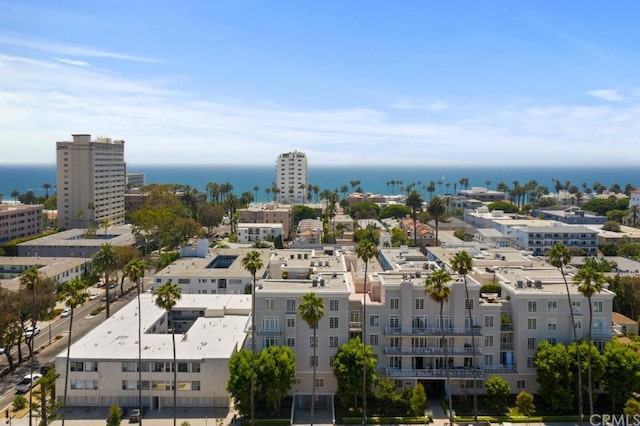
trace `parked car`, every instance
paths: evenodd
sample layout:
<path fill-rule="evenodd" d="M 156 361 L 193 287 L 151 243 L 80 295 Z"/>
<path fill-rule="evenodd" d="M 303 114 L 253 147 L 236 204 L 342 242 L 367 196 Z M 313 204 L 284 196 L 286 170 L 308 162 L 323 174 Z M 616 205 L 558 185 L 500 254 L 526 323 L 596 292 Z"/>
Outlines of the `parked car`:
<path fill-rule="evenodd" d="M 99 298 L 99 294 L 97 293 L 92 293 L 91 295 L 90 293 L 89 300 L 95 300 Z"/>
<path fill-rule="evenodd" d="M 111 282 L 109 285 L 109 289 L 113 289 L 116 288 L 117 284 L 116 282 Z"/>
<path fill-rule="evenodd" d="M 35 328 L 30 327 L 25 330 L 24 336 L 28 339 L 34 336 L 39 334 L 41 330 L 40 331 L 40 327 L 36 325 Z"/>
<path fill-rule="evenodd" d="M 68 307 L 64 309 L 60 315 L 61 318 L 68 317 L 71 313 L 71 308 Z"/>
<path fill-rule="evenodd" d="M 16 393 L 25 393 L 31 390 L 35 386 L 37 382 L 43 375 L 35 372 L 33 375 L 26 375 L 15 387 Z"/>
<path fill-rule="evenodd" d="M 4 354 L 6 349 L 5 347 L 0 347 L 0 354 Z"/>
<path fill-rule="evenodd" d="M 142 415 L 142 413 L 140 409 L 134 408 L 136 409 L 132 409 L 129 415 L 129 423 L 139 423 L 141 419 Z"/>

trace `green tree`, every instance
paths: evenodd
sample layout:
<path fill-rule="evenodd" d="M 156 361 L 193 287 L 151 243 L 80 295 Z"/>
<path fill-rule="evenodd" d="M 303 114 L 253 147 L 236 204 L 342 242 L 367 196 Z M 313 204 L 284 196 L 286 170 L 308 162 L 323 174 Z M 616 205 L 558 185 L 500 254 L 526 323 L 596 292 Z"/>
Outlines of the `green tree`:
<path fill-rule="evenodd" d="M 361 201 L 353 204 L 349 211 L 350 216 L 355 220 L 362 219 L 377 219 L 380 212 L 380 208 L 377 204 L 370 201 Z"/>
<path fill-rule="evenodd" d="M 316 219 L 318 215 L 314 209 L 308 206 L 302 205 L 295 205 L 292 207 L 293 223 L 296 226 L 301 220 L 308 219 Z"/>
<path fill-rule="evenodd" d="M 536 369 L 537 380 L 539 385 L 539 393 L 547 405 L 554 411 L 558 411 L 565 410 L 573 405 L 575 390 L 573 387 L 575 382 L 573 371 L 573 364 L 567 347 L 560 342 L 556 345 L 552 345 L 544 339 L 538 346 L 534 360 L 534 365 Z"/>
<path fill-rule="evenodd" d="M 509 202 L 503 201 L 497 201 L 495 202 L 489 203 L 487 207 L 490 211 L 499 210 L 500 210 L 506 213 L 518 213 L 519 211 L 519 207 L 515 204 Z"/>
<path fill-rule="evenodd" d="M 253 359 L 251 351 L 245 350 L 240 350 L 232 355 L 229 361 L 229 378 L 226 389 L 234 399 L 234 405 L 236 410 L 243 416 L 250 415 L 252 406 L 251 403 L 252 385 L 254 381 L 253 372 Z"/>
<path fill-rule="evenodd" d="M 603 224 L 602 228 L 604 231 L 608 231 L 618 233 L 622 230 L 621 229 L 620 223 L 610 220 Z"/>
<path fill-rule="evenodd" d="M 251 424 L 253 425 L 255 421 L 255 369 L 256 347 L 256 340 L 255 309 L 255 294 L 256 290 L 257 272 L 264 266 L 259 252 L 255 250 L 250 250 L 242 260 L 243 267 L 249 272 L 251 273 L 253 281 L 251 292 L 252 308 L 252 326 L 251 324 L 252 336 L 251 342 L 252 348 L 252 358 L 251 389 L 250 399 L 251 401 Z"/>
<path fill-rule="evenodd" d="M 45 182 L 42 186 L 42 187 L 45 191 L 45 199 L 49 198 L 49 191 L 52 187 L 53 186 L 49 183 L 47 183 Z"/>
<path fill-rule="evenodd" d="M 118 258 L 113 246 L 109 243 L 101 244 L 101 248 L 93 257 L 93 262 L 104 274 L 106 305 L 106 318 L 110 318 L 110 300 L 109 281 L 110 273 L 118 266 Z"/>
<path fill-rule="evenodd" d="M 409 240 L 405 232 L 401 229 L 397 227 L 393 227 L 391 231 L 391 243 L 393 247 L 399 247 L 403 245 L 406 245 L 409 241 Z"/>
<path fill-rule="evenodd" d="M 528 417 L 534 414 L 536 409 L 534 403 L 534 399 L 533 395 L 525 391 L 521 391 L 516 397 L 516 406 L 520 414 Z"/>
<path fill-rule="evenodd" d="M 136 284 L 136 296 L 138 308 L 138 313 L 141 313 L 141 302 L 140 298 L 141 292 L 141 281 L 144 276 L 145 266 L 145 261 L 140 258 L 133 258 L 123 267 L 123 276 L 127 277 Z M 139 383 L 142 383 L 142 353 L 141 355 L 142 345 L 141 341 L 142 335 L 141 315 L 138 314 L 138 374 L 138 379 Z M 142 411 L 142 387 L 138 385 L 138 409 Z"/>
<path fill-rule="evenodd" d="M 15 306 L 14 300 L 16 299 L 17 293 L 8 291 L 0 286 L 0 347 L 5 348 L 4 352 L 9 369 L 12 373 L 15 369 L 15 364 L 12 352 L 15 342 L 19 340 L 22 334 L 19 319 L 13 307 Z"/>
<path fill-rule="evenodd" d="M 60 295 L 65 301 L 66 306 L 70 308 L 68 336 L 67 347 L 67 352 L 65 366 L 65 381 L 63 394 L 62 417 L 62 425 L 66 424 L 65 423 L 67 400 L 68 381 L 70 358 L 70 348 L 72 341 L 72 330 L 75 308 L 83 303 L 88 299 L 88 295 L 85 290 L 85 286 L 81 279 L 76 277 L 63 285 L 60 292 Z"/>
<path fill-rule="evenodd" d="M 599 293 L 603 290 L 605 280 L 603 274 L 594 268 L 586 266 L 580 269 L 574 276 L 574 285 L 577 285 L 579 292 L 587 299 L 589 310 L 589 321 L 587 337 L 588 355 L 588 367 L 587 386 L 589 402 L 589 414 L 593 416 L 593 408 L 592 353 L 592 336 L 593 314 L 592 298 L 595 293 Z"/>
<path fill-rule="evenodd" d="M 411 209 L 411 215 L 413 222 L 413 232 L 414 236 L 413 240 L 414 246 L 417 246 L 417 213 L 422 207 L 423 200 L 421 196 L 418 191 L 412 190 L 408 195 L 405 202 L 406 206 Z"/>
<path fill-rule="evenodd" d="M 411 410 L 414 416 L 424 415 L 424 410 L 425 412 L 427 402 L 427 398 L 426 393 L 424 387 L 420 382 L 413 388 L 410 404 Z"/>
<path fill-rule="evenodd" d="M 168 318 L 172 309 L 181 297 L 181 288 L 170 280 L 159 286 L 154 295 L 154 302 L 157 306 L 166 311 Z M 173 424 L 176 426 L 177 418 L 177 365 L 175 339 L 175 324 L 171 324 L 173 358 Z"/>
<path fill-rule="evenodd" d="M 393 218 L 398 219 L 403 219 L 411 214 L 411 209 L 404 205 L 398 204 L 392 204 L 380 210 L 379 219 Z"/>
<path fill-rule="evenodd" d="M 354 232 L 353 237 L 354 242 L 357 244 L 364 240 L 367 240 L 377 246 L 380 242 L 380 232 L 375 225 L 370 224 L 367 227 L 358 229 Z"/>
<path fill-rule="evenodd" d="M 469 326 L 471 330 L 472 347 L 473 367 L 473 403 L 474 421 L 477 425 L 478 420 L 477 391 L 477 382 L 476 378 L 477 372 L 477 362 L 475 336 L 475 331 L 472 310 L 475 305 L 470 298 L 467 277 L 468 273 L 473 269 L 473 260 L 465 250 L 459 251 L 452 258 L 451 266 L 456 273 L 463 276 L 464 282 L 468 319 Z"/>
<path fill-rule="evenodd" d="M 366 338 L 366 325 L 367 321 L 366 310 L 368 294 L 367 280 L 368 276 L 368 267 L 369 261 L 378 255 L 378 248 L 370 239 L 362 239 L 357 245 L 355 250 L 356 256 L 364 262 L 365 266 L 363 288 L 363 307 L 362 330 L 363 343 Z M 363 424 L 367 425 L 367 391 L 368 387 L 367 382 L 367 369 L 363 367 Z"/>
<path fill-rule="evenodd" d="M 358 336 L 340 347 L 337 353 L 334 361 L 333 372 L 337 382 L 337 390 L 336 394 L 338 398 L 344 406 L 348 406 L 353 397 L 353 406 L 357 408 L 357 398 L 363 396 L 363 389 L 365 381 L 362 372 L 364 370 L 368 376 L 366 382 L 368 386 L 375 381 L 376 360 L 373 356 L 371 346 L 364 345 Z"/>
<path fill-rule="evenodd" d="M 313 292 L 302 295 L 302 300 L 298 308 L 298 314 L 308 325 L 313 331 L 313 367 L 312 394 L 310 418 L 311 425 L 313 425 L 314 419 L 315 389 L 316 385 L 317 356 L 316 353 L 318 344 L 317 337 L 317 330 L 319 322 L 324 317 L 324 300 Z"/>
<path fill-rule="evenodd" d="M 375 396 L 378 407 L 382 415 L 387 415 L 391 412 L 393 407 L 397 405 L 398 397 L 395 391 L 395 382 L 386 378 L 380 378 L 376 386 L 375 391 Z"/>
<path fill-rule="evenodd" d="M 509 396 L 511 393 L 511 388 L 508 382 L 501 376 L 494 375 L 487 379 L 485 384 L 488 401 L 497 414 L 502 414 L 506 408 Z"/>
<path fill-rule="evenodd" d="M 606 393 L 607 393 L 612 404 L 611 408 L 612 412 L 616 412 L 616 405 L 623 402 L 633 392 L 640 388 L 640 356 L 633 347 L 622 343 L 615 339 L 607 342 L 603 353 L 604 367 L 604 371 L 601 379 Z"/>
<path fill-rule="evenodd" d="M 626 402 L 624 408 L 624 413 L 628 416 L 640 416 L 640 401 L 636 400 L 634 397 L 630 397 Z"/>
<path fill-rule="evenodd" d="M 576 326 L 570 291 L 564 268 L 571 262 L 571 256 L 569 250 L 564 244 L 555 244 L 546 253 L 546 258 L 549 263 L 560 271 L 565 285 L 570 316 L 573 333 L 574 342 L 578 341 Z M 584 412 L 582 392 L 582 364 L 580 351 L 576 351 L 577 356 L 578 372 L 577 388 L 578 398 L 579 425 L 582 426 Z"/>
<path fill-rule="evenodd" d="M 112 405 L 109 410 L 109 416 L 107 420 L 107 426 L 119 426 L 122 420 L 121 417 L 121 408 L 117 405 Z"/>
<path fill-rule="evenodd" d="M 449 407 L 449 419 L 451 426 L 453 423 L 453 413 L 452 392 L 450 382 L 448 343 L 445 337 L 443 314 L 444 302 L 449 299 L 451 293 L 451 289 L 449 285 L 451 278 L 447 272 L 441 269 L 438 269 L 425 279 L 425 293 L 435 302 L 439 304 L 439 311 L 441 338 L 443 343 L 445 362 L 444 368 L 445 372 L 447 390 Z"/>
<path fill-rule="evenodd" d="M 431 200 L 428 205 L 427 210 L 431 218 L 435 221 L 436 241 L 436 245 L 440 244 L 439 243 L 438 235 L 439 227 L 439 223 L 444 217 L 446 213 L 446 204 L 443 198 L 437 196 Z"/>
<path fill-rule="evenodd" d="M 287 346 L 278 346 L 272 345 L 262 350 L 259 355 L 256 361 L 256 365 L 258 389 L 260 390 L 258 394 L 265 404 L 271 408 L 274 413 L 278 413 L 282 402 L 289 392 L 295 376 L 295 355 L 292 349 Z"/>

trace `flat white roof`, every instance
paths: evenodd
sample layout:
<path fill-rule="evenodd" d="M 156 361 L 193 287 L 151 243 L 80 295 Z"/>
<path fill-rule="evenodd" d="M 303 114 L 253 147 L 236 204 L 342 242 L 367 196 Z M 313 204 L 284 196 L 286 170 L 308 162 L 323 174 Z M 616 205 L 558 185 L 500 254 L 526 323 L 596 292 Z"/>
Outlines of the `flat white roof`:
<path fill-rule="evenodd" d="M 199 317 L 185 334 L 175 334 L 176 346 L 176 357 L 180 360 L 227 359 L 233 354 L 235 350 L 241 348 L 246 336 L 246 329 L 251 306 L 251 295 L 196 295 L 184 294 L 172 310 L 206 310 L 205 317 Z M 135 299 L 85 336 L 71 347 L 70 358 L 78 359 L 135 360 L 138 356 L 137 301 Z M 146 360 L 173 360 L 171 334 L 151 334 L 150 329 L 166 314 L 164 310 L 155 306 L 153 294 L 141 294 L 142 326 L 142 358 Z M 66 349 L 57 356 L 66 358 Z"/>

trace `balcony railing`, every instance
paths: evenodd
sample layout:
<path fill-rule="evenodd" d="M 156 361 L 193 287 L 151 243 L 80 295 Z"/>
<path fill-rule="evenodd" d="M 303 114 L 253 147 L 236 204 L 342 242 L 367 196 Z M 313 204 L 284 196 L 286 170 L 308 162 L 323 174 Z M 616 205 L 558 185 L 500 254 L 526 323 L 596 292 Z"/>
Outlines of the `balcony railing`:
<path fill-rule="evenodd" d="M 349 329 L 354 330 L 361 330 L 362 328 L 362 322 L 356 321 L 353 321 L 349 322 Z"/>
<path fill-rule="evenodd" d="M 388 355 L 425 355 L 444 356 L 444 348 L 436 347 L 392 347 L 386 346 L 384 349 L 384 353 Z M 464 355 L 473 356 L 473 349 L 470 347 L 454 347 L 448 349 L 448 355 Z M 476 355 L 482 354 L 482 347 L 476 347 Z"/>
<path fill-rule="evenodd" d="M 439 377 L 446 378 L 446 373 L 444 369 L 399 369 L 387 367 L 385 371 L 387 377 Z M 453 378 L 458 378 L 462 377 L 467 378 L 474 378 L 474 369 L 460 368 L 453 368 L 449 369 L 449 376 Z M 481 377 L 484 373 L 482 369 L 476 369 L 475 372 L 476 377 Z"/>
<path fill-rule="evenodd" d="M 500 365 L 488 366 L 484 365 L 484 371 L 490 373 L 494 373 L 498 372 L 503 373 L 516 373 L 517 371 L 517 365 Z"/>
<path fill-rule="evenodd" d="M 426 327 L 399 327 L 385 326 L 385 334 L 388 335 L 420 336 L 440 336 L 442 332 L 439 327 L 432 328 Z M 472 332 L 470 327 L 466 328 L 444 328 L 444 336 L 471 336 Z M 481 326 L 474 326 L 474 335 L 478 337 L 481 333 Z"/>
<path fill-rule="evenodd" d="M 282 330 L 278 327 L 268 327 L 266 328 L 262 327 L 258 327 L 257 332 L 258 335 L 280 335 Z"/>
<path fill-rule="evenodd" d="M 501 342 L 500 347 L 501 350 L 512 350 L 514 349 L 514 345 L 513 342 Z"/>
<path fill-rule="evenodd" d="M 501 331 L 504 332 L 512 332 L 513 330 L 513 324 L 511 323 L 505 323 L 501 324 Z"/>

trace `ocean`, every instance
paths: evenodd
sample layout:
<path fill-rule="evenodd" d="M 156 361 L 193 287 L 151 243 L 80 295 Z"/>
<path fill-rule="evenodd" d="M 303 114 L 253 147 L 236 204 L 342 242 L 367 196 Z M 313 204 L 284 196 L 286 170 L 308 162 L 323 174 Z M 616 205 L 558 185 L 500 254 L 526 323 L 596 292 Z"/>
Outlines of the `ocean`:
<path fill-rule="evenodd" d="M 437 185 L 434 195 L 453 192 L 455 183 L 457 190 L 461 188 L 459 181 L 463 178 L 469 178 L 469 187 L 482 186 L 495 189 L 497 184 L 503 182 L 510 188 L 516 180 L 522 185 L 532 180 L 553 189 L 553 180 L 568 181 L 582 189 L 583 182 L 591 187 L 598 182 L 608 187 L 617 182 L 623 189 L 628 182 L 635 187 L 640 186 L 640 169 L 632 167 L 433 167 L 317 167 L 309 166 L 309 185 L 318 185 L 321 189 L 338 190 L 344 184 L 351 190 L 350 182 L 358 180 L 363 191 L 384 194 L 398 193 L 400 185 L 387 185 L 391 180 L 402 181 L 404 185 L 418 181 L 426 185 L 431 181 L 443 181 L 442 185 Z M 275 166 L 156 166 L 135 165 L 127 164 L 127 172 L 145 173 L 145 183 L 171 183 L 187 185 L 204 192 L 208 182 L 231 183 L 236 194 L 248 191 L 255 195 L 254 187 L 258 185 L 258 202 L 272 199 L 263 190 L 271 187 L 275 177 Z M 43 183 L 49 183 L 55 188 L 56 180 L 55 165 L 0 165 L 0 192 L 5 200 L 12 200 L 11 193 L 15 190 L 22 193 L 32 190 L 37 195 L 44 195 Z"/>

